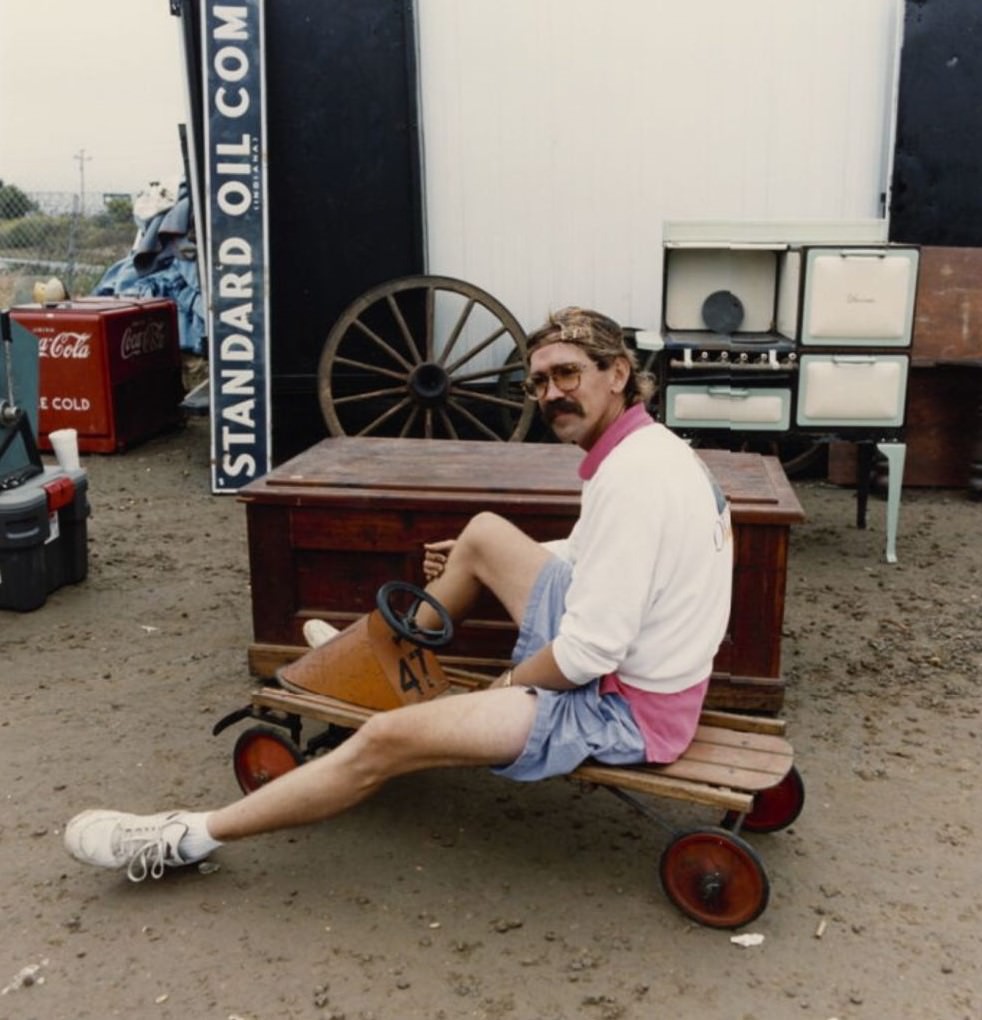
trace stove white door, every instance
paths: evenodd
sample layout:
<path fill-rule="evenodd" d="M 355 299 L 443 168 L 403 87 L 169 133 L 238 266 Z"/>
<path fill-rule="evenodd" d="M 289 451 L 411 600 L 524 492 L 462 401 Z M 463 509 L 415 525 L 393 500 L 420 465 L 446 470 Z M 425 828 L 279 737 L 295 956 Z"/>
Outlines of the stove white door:
<path fill-rule="evenodd" d="M 800 358 L 796 421 L 799 426 L 819 427 L 842 426 L 867 427 L 900 427 L 904 420 L 908 359 L 906 355 L 881 354 L 875 355 L 829 354 L 808 354 Z"/>
<path fill-rule="evenodd" d="M 818 248 L 807 251 L 801 334 L 802 346 L 824 346 L 909 347 L 911 342 L 919 253 L 917 249 L 883 249 Z"/>

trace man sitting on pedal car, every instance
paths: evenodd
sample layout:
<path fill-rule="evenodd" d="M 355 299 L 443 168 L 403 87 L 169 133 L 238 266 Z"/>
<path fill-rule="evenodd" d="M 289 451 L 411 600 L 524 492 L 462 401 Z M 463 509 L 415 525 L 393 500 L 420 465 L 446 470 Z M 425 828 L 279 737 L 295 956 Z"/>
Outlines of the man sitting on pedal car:
<path fill-rule="evenodd" d="M 423 558 L 428 590 L 456 621 L 465 617 L 484 588 L 492 592 L 520 627 L 511 667 L 486 690 L 428 701 L 375 714 L 339 748 L 313 759 L 237 801 L 209 812 L 171 811 L 145 816 L 106 810 L 87 810 L 69 821 L 65 834 L 66 849 L 81 862 L 126 870 L 133 881 L 201 860 L 226 841 L 330 818 L 367 798 L 392 777 L 439 766 L 484 765 L 513 780 L 534 780 L 571 772 L 587 758 L 614 765 L 672 761 L 685 751 L 695 732 L 713 661 L 729 617 L 732 553 L 729 511 L 717 485 L 688 445 L 650 417 L 644 406 L 651 381 L 640 374 L 618 324 L 595 311 L 567 307 L 529 338 L 530 373 L 525 386 L 557 437 L 586 451 L 579 472 L 584 484 L 580 517 L 567 541 L 540 544 L 494 513 L 478 513 L 456 538 L 427 545 Z M 420 626 L 436 626 L 436 612 L 423 603 L 417 613 Z"/>

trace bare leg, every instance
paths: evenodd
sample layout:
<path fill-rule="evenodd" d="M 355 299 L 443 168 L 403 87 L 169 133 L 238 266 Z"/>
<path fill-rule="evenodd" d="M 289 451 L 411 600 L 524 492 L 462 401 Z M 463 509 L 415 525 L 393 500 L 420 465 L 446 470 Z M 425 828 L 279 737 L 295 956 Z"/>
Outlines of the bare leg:
<path fill-rule="evenodd" d="M 535 717 L 536 701 L 523 689 L 492 689 L 464 695 L 453 695 L 377 714 L 338 749 L 305 764 L 242 799 L 212 813 L 207 824 L 212 837 L 223 842 L 255 834 L 328 819 L 374 794 L 390 777 L 436 767 L 507 764 L 522 752 Z M 464 617 L 485 587 L 489 589 L 517 622 L 521 619 L 533 584 L 549 554 L 542 546 L 497 514 L 480 513 L 471 520 L 454 543 L 443 574 L 426 587 L 456 620 Z M 436 614 L 424 603 L 417 614 L 421 626 L 437 626 Z"/>
<path fill-rule="evenodd" d="M 71 819 L 65 829 L 65 847 L 80 861 L 108 868 L 125 868 L 133 881 L 162 875 L 166 867 L 181 866 L 203 858 L 218 843 L 331 818 L 374 794 L 389 778 L 419 770 L 460 765 L 483 766 L 512 763 L 524 749 L 536 715 L 537 699 L 523 687 L 497 687 L 465 695 L 451 695 L 373 715 L 344 745 L 291 771 L 240 800 L 210 812 L 163 812 L 149 816 L 100 809 L 85 811 Z M 486 513 L 474 517 L 454 543 L 443 572 L 427 587 L 459 620 L 485 587 L 491 591 L 516 621 L 522 618 L 533 583 L 549 555 L 540 545 L 498 516 Z M 436 613 L 424 604 L 419 612 L 422 627 L 437 627 Z"/>
<path fill-rule="evenodd" d="M 536 701 L 525 689 L 495 689 L 449 696 L 377 714 L 340 747 L 289 772 L 238 801 L 211 813 L 207 827 L 213 838 L 223 842 L 261 833 L 328 819 L 374 794 L 390 777 L 436 767 L 507 764 L 522 752 L 535 717 Z"/>
<path fill-rule="evenodd" d="M 443 604 L 454 620 L 464 618 L 484 588 L 490 590 L 501 603 L 514 621 L 521 621 L 533 584 L 549 554 L 541 545 L 502 517 L 489 512 L 482 512 L 471 519 L 458 538 L 451 551 L 443 574 L 427 585 L 427 591 Z M 422 605 L 418 614 L 420 626 L 435 627 L 438 623 L 436 615 L 428 606 Z"/>

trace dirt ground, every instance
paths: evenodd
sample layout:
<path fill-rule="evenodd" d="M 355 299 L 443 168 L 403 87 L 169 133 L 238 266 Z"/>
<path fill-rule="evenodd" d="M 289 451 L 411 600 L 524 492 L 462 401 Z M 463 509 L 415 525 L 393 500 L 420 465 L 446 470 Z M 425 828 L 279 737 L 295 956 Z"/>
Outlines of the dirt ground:
<path fill-rule="evenodd" d="M 561 780 L 520 788 L 483 771 L 432 772 L 394 782 L 376 799 L 335 822 L 222 848 L 205 874 L 194 868 L 143 884 L 76 864 L 62 850 L 62 826 L 75 811 L 100 804 L 139 810 L 210 806 L 238 795 L 229 760 L 237 728 L 211 736 L 214 721 L 245 702 L 252 682 L 244 663 L 251 627 L 244 507 L 233 498 L 209 496 L 207 421 L 194 418 L 185 429 L 116 456 L 86 456 L 91 498 L 88 580 L 53 593 L 43 608 L 30 614 L 0 612 L 0 753 L 5 801 L 0 819 L 0 1017 L 20 1020 L 143 1017 L 231 1020 L 465 1018 L 640 1020 L 660 1016 L 721 1020 L 882 1020 L 978 1020 L 982 1015 L 979 796 L 982 561 L 982 507 L 956 491 L 907 491 L 902 508 L 898 565 L 883 562 L 884 503 L 873 500 L 868 530 L 856 530 L 854 493 L 817 480 L 795 484 L 809 521 L 793 530 L 783 655 L 789 685 L 785 711 L 807 789 L 805 811 L 791 830 L 751 838 L 772 880 L 770 907 L 747 931 L 765 936 L 757 947 L 741 948 L 726 932 L 697 927 L 672 908 L 657 883 L 657 863 L 667 835 L 614 798 Z M 673 825 L 716 824 L 713 812 L 666 802 L 654 804 Z"/>

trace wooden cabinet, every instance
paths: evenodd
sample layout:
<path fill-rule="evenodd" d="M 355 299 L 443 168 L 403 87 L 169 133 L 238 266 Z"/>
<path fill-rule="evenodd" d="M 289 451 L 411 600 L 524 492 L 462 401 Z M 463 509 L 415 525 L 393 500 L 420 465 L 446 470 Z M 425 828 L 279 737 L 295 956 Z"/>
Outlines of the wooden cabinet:
<path fill-rule="evenodd" d="M 302 623 L 316 616 L 343 627 L 374 606 L 375 592 L 385 581 L 402 580 L 422 585 L 422 543 L 456 535 L 473 514 L 483 509 L 497 512 L 540 541 L 567 536 L 578 514 L 580 482 L 576 470 L 583 453 L 574 446 L 338 437 L 321 442 L 239 491 L 246 508 L 251 578 L 254 639 L 249 650 L 250 668 L 264 678 L 302 651 Z M 790 525 L 803 519 L 803 512 L 776 458 L 709 450 L 700 452 L 732 502 L 736 553 L 734 600 L 729 631 L 716 661 L 710 703 L 716 707 L 777 710 L 784 700 L 779 655 Z M 443 658 L 490 669 L 509 656 L 516 631 L 495 601 L 489 597 L 464 621 Z"/>
<path fill-rule="evenodd" d="M 804 521 L 804 512 L 776 457 L 707 450 L 700 452 L 730 500 L 734 533 L 734 577 L 730 624 L 714 663 L 713 680 L 707 702 L 710 707 L 743 710 L 778 711 L 784 702 L 784 682 L 781 672 L 781 634 L 784 616 L 790 525 Z"/>

